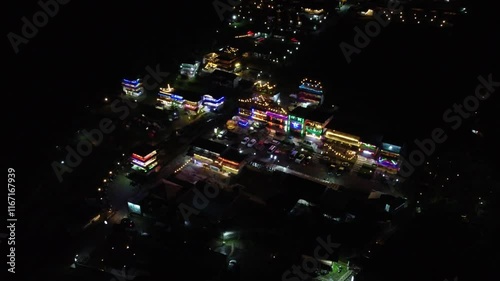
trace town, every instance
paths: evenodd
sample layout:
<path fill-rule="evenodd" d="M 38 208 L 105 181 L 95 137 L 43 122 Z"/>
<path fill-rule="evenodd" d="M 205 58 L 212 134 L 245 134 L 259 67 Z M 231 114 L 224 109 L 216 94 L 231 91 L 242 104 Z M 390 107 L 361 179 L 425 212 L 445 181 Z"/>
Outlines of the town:
<path fill-rule="evenodd" d="M 365 60 L 373 45 L 384 38 L 385 29 L 437 33 L 451 38 L 468 19 L 468 8 L 464 1 L 332 1 L 242 0 L 227 4 L 233 9 L 215 9 L 212 16 L 222 21 L 215 29 L 200 35 L 210 39 L 206 46 L 171 55 L 174 67 L 170 68 L 160 64 L 143 66 L 142 70 L 130 69 L 118 80 L 113 81 L 115 91 L 104 91 L 74 109 L 75 115 L 66 135 L 51 146 L 44 172 L 58 189 L 43 195 L 41 184 L 32 193 L 40 203 L 56 194 L 70 198 L 75 210 L 55 214 L 32 202 L 39 215 L 26 221 L 34 229 L 41 227 L 59 233 L 62 242 L 43 273 L 58 272 L 62 278 L 104 280 L 306 280 L 329 281 L 395 280 L 405 274 L 407 279 L 450 280 L 463 272 L 447 265 L 432 272 L 439 262 L 430 251 L 426 261 L 405 261 L 409 263 L 421 263 L 418 275 L 407 268 L 404 259 L 411 259 L 415 250 L 441 246 L 442 256 L 457 258 L 472 255 L 452 248 L 477 234 L 475 227 L 490 219 L 497 178 L 492 177 L 489 163 L 483 157 L 491 131 L 484 123 L 490 104 L 475 106 L 468 118 L 454 128 L 436 122 L 422 125 L 423 134 L 405 135 L 398 123 L 405 106 L 422 107 L 402 104 L 397 115 L 393 105 L 382 98 L 386 81 L 341 80 L 335 75 L 325 76 L 328 69 L 341 67 L 331 63 L 320 64 L 322 56 L 309 63 L 322 42 L 334 42 L 329 47 L 342 67 L 378 72 L 376 66 L 353 66 Z M 476 83 L 491 82 L 484 90 L 494 93 L 497 76 L 482 72 L 470 78 Z M 332 30 L 348 29 L 350 36 L 331 40 Z M 347 89 L 352 85 L 363 84 L 364 90 L 340 91 L 338 84 Z M 496 97 L 476 94 L 476 100 L 492 100 Z M 19 257 L 16 272 L 24 268 Z M 460 99 L 450 98 L 448 108 Z M 20 199 L 15 206 L 24 210 L 23 203 Z M 436 238 L 425 231 L 430 229 L 436 231 Z M 385 278 L 386 271 L 395 273 Z"/>

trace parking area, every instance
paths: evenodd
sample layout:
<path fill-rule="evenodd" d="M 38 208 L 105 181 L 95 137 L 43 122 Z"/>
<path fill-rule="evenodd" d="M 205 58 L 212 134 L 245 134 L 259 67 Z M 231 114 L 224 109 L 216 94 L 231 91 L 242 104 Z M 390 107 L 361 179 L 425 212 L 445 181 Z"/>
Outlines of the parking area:
<path fill-rule="evenodd" d="M 345 149 L 340 156 L 336 154 L 338 147 L 333 151 L 326 150 L 322 154 L 321 149 L 314 148 L 302 139 L 288 135 L 277 135 L 270 132 L 263 124 L 255 122 L 244 126 L 238 125 L 236 120 L 231 120 L 224 126 L 217 127 L 204 137 L 239 150 L 243 154 L 248 155 L 247 161 L 249 165 L 262 171 L 278 170 L 296 174 L 301 174 L 310 179 L 325 183 L 325 185 L 343 186 L 369 192 L 375 190 L 388 193 L 392 192 L 390 185 L 377 178 L 377 170 L 359 163 L 357 156 Z M 226 126 L 234 122 L 236 126 Z"/>

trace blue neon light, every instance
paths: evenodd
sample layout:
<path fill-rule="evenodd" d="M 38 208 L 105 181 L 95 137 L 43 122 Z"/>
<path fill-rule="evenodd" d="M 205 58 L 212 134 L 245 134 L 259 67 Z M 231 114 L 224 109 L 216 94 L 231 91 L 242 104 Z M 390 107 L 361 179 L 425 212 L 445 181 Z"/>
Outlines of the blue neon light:
<path fill-rule="evenodd" d="M 219 103 L 223 101 L 224 101 L 224 97 L 222 97 L 217 100 L 213 98 L 210 98 L 203 96 L 203 102 L 207 101 L 208 102 Z"/>
<path fill-rule="evenodd" d="M 240 120 L 239 119 L 238 124 L 244 127 L 248 126 L 249 124 L 248 120 Z"/>
<path fill-rule="evenodd" d="M 141 80 L 139 79 L 133 80 L 123 79 L 122 82 L 123 83 L 129 84 L 136 85 L 141 83 Z"/>
<path fill-rule="evenodd" d="M 299 88 L 305 90 L 310 91 L 317 94 L 322 94 L 323 92 L 322 90 L 318 90 L 308 87 L 303 84 L 299 86 Z"/>
<path fill-rule="evenodd" d="M 170 95 L 171 98 L 178 101 L 182 101 L 185 99 L 181 96 L 177 95 Z"/>

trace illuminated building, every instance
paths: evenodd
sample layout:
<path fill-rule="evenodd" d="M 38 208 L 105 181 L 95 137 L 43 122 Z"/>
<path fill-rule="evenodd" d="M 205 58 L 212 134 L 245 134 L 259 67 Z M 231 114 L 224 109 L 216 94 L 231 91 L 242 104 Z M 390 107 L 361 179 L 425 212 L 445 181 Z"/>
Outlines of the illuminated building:
<path fill-rule="evenodd" d="M 300 107 L 296 107 L 289 115 L 289 128 L 290 132 L 297 133 L 304 136 L 320 139 L 324 132 L 327 125 L 329 124 L 333 117 L 333 113 L 332 112 L 319 109 L 315 110 L 312 110 Z"/>
<path fill-rule="evenodd" d="M 195 77 L 198 71 L 200 64 L 200 62 L 196 62 L 192 64 L 186 63 L 182 63 L 180 66 L 180 74 L 183 75 L 187 76 L 190 78 Z"/>
<path fill-rule="evenodd" d="M 184 104 L 184 100 L 185 101 L 183 97 L 176 94 L 175 93 L 175 89 L 170 87 L 168 84 L 167 88 L 160 88 L 158 95 L 157 101 L 161 104 L 167 109 L 178 108 L 183 108 Z"/>
<path fill-rule="evenodd" d="M 359 143 L 361 144 L 359 148 L 359 153 L 366 158 L 370 158 L 371 159 L 375 158 L 378 153 L 379 150 L 377 146 L 363 142 Z"/>
<path fill-rule="evenodd" d="M 123 79 L 122 82 L 122 87 L 123 91 L 126 95 L 134 97 L 138 97 L 142 95 L 144 91 L 144 88 L 141 79 L 130 80 L 128 79 Z"/>
<path fill-rule="evenodd" d="M 208 111 L 217 111 L 221 109 L 223 107 L 225 98 L 223 97 L 225 96 L 221 96 L 209 95 L 207 94 L 202 96 L 201 105 Z"/>
<path fill-rule="evenodd" d="M 272 102 L 278 103 L 278 105 L 280 101 L 279 98 L 280 94 L 276 92 L 276 85 L 266 81 L 259 80 L 254 83 L 253 88 L 253 96 L 255 97 L 260 96 L 264 97 L 267 101 Z"/>
<path fill-rule="evenodd" d="M 160 88 L 157 100 L 160 105 L 167 109 L 179 108 L 195 114 L 199 113 L 202 107 L 202 102 L 199 94 L 191 92 L 185 91 L 176 90 L 168 85 L 167 88 Z"/>
<path fill-rule="evenodd" d="M 200 94 L 194 92 L 186 91 L 176 91 L 176 94 L 184 99 L 183 108 L 186 112 L 194 114 L 197 114 L 201 112 L 202 106 L 201 98 Z"/>
<path fill-rule="evenodd" d="M 347 146 L 354 149 L 355 147 L 356 149 L 361 146 L 360 137 L 329 128 L 328 127 L 324 135 L 325 139 L 331 141 Z"/>
<path fill-rule="evenodd" d="M 298 90 L 296 94 L 292 94 L 291 97 L 294 97 L 301 106 L 306 108 L 312 106 L 319 106 L 323 104 L 324 99 L 323 92 L 323 88 L 320 82 L 311 80 L 306 78 L 302 80 Z"/>
<path fill-rule="evenodd" d="M 252 98 L 239 100 L 240 107 L 239 108 L 239 116 L 243 121 L 239 123 L 241 126 L 245 126 L 245 120 L 251 120 L 258 121 L 262 122 L 266 124 L 268 129 L 273 133 L 279 132 L 283 133 L 287 130 L 288 124 L 288 112 L 278 105 L 272 102 L 268 101 L 262 96 L 258 96 Z"/>
<path fill-rule="evenodd" d="M 133 152 L 130 159 L 133 169 L 144 172 L 149 174 L 151 172 L 158 166 L 157 157 L 157 152 L 156 148 L 150 145 L 145 144 L 137 147 L 133 149 Z"/>
<path fill-rule="evenodd" d="M 198 138 L 191 145 L 191 149 L 190 154 L 194 163 L 195 164 L 225 175 L 234 174 L 238 174 L 243 167 L 245 163 L 246 156 L 237 150 L 230 148 L 223 144 L 211 141 L 206 139 Z"/>
<path fill-rule="evenodd" d="M 400 146 L 387 143 L 382 143 L 379 154 L 377 160 L 379 167 L 384 168 L 389 172 L 396 173 L 398 172 L 401 164 L 401 159 L 400 155 L 402 147 Z"/>
<path fill-rule="evenodd" d="M 304 118 L 292 115 L 289 115 L 289 131 L 293 133 L 297 133 L 301 135 L 305 134 L 304 133 L 305 127 L 305 120 Z"/>
<path fill-rule="evenodd" d="M 318 8 L 303 8 L 303 14 L 310 20 L 317 21 L 321 21 L 325 19 L 326 19 L 326 13 L 324 9 Z"/>
<path fill-rule="evenodd" d="M 212 72 L 215 70 L 220 70 L 229 72 L 233 73 L 241 71 L 241 60 L 240 62 L 241 57 L 238 52 L 238 49 L 230 47 L 220 49 L 218 52 L 208 54 L 204 56 L 203 61 L 204 66 L 203 70 L 207 72 Z"/>
<path fill-rule="evenodd" d="M 214 171 L 220 172 L 221 168 L 218 159 L 221 154 L 228 148 L 223 144 L 200 138 L 199 138 L 192 142 L 191 147 L 190 155 L 192 156 L 193 162 L 197 165 L 205 167 L 210 169 Z"/>
<path fill-rule="evenodd" d="M 223 152 L 218 159 L 221 166 L 222 171 L 226 173 L 231 174 L 238 175 L 241 170 L 245 164 L 245 162 L 246 156 L 240 153 L 238 150 L 229 148 L 224 152 Z"/>

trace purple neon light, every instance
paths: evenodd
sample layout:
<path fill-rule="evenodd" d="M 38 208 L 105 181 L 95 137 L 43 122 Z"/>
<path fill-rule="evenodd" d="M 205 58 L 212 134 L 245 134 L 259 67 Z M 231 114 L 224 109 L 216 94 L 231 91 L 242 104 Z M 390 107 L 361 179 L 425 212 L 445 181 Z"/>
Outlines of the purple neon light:
<path fill-rule="evenodd" d="M 287 119 L 287 117 L 286 116 L 275 113 L 274 112 L 266 111 L 266 115 L 271 115 L 271 116 L 283 119 Z"/>

